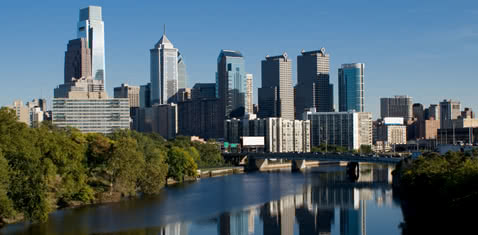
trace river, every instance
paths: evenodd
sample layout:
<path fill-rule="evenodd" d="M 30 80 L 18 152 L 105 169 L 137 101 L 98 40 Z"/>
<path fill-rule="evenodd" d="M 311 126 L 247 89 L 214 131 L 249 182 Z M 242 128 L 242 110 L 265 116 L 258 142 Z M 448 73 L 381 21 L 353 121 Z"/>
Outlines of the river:
<path fill-rule="evenodd" d="M 47 222 L 39 225 L 23 223 L 9 225 L 0 230 L 0 234 L 33 234 L 37 235 L 78 234 L 118 234 L 139 235 L 147 234 L 176 235 L 232 235 L 269 234 L 295 235 L 314 234 L 360 234 L 364 235 L 393 234 L 401 234 L 399 225 L 403 220 L 399 202 L 393 199 L 391 181 L 391 168 L 384 165 L 369 165 L 360 165 L 360 174 L 358 180 L 349 180 L 344 167 L 334 166 L 324 166 L 309 168 L 302 172 L 293 172 L 287 170 L 241 174 L 202 179 L 196 182 L 177 185 L 165 189 L 160 195 L 107 204 L 60 210 L 51 213 Z"/>

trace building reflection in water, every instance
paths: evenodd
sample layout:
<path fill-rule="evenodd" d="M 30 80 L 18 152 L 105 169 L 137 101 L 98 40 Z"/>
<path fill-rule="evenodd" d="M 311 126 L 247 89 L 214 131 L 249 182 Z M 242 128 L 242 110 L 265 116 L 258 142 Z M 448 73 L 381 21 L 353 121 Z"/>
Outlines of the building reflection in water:
<path fill-rule="evenodd" d="M 331 234 L 334 221 L 336 208 L 338 208 L 340 221 L 340 235 L 366 235 L 366 202 L 374 199 L 379 206 L 392 204 L 391 173 L 391 169 L 374 165 L 362 165 L 360 171 L 360 175 L 357 181 L 351 182 L 344 171 L 322 173 L 314 173 L 313 177 L 307 177 L 311 181 L 306 183 L 301 193 L 282 197 L 280 200 L 270 202 L 260 205 L 252 206 L 242 211 L 236 212 L 226 212 L 217 217 L 217 234 L 222 235 L 253 235 L 255 230 L 256 217 L 258 216 L 262 222 L 262 230 L 264 235 L 293 235 L 295 225 L 299 235 L 320 234 L 320 235 Z M 165 226 L 162 230 L 162 235 L 188 235 L 188 228 L 186 224 L 176 223 Z"/>

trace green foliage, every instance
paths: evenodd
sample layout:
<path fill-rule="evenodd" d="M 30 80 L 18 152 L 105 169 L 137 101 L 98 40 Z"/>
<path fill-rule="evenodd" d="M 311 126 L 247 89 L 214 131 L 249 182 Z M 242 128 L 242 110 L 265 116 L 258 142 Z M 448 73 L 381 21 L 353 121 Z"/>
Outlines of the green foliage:
<path fill-rule="evenodd" d="M 168 157 L 167 162 L 169 166 L 168 176 L 178 181 L 183 181 L 185 176 L 196 176 L 197 166 L 194 160 L 191 156 L 187 151 L 175 146 L 172 146 L 168 153 Z"/>
<path fill-rule="evenodd" d="M 220 151 L 216 144 L 211 142 L 203 144 L 197 142 L 191 143 L 188 137 L 181 137 L 169 142 L 157 134 L 144 134 L 128 130 L 120 130 L 108 135 L 94 133 L 84 134 L 73 128 L 59 128 L 47 122 L 35 129 L 28 128 L 25 124 L 17 121 L 13 110 L 6 108 L 0 108 L 0 163 L 0 221 L 22 213 L 25 218 L 33 222 L 44 222 L 52 210 L 59 207 L 88 204 L 99 201 L 105 194 L 130 196 L 138 193 L 151 194 L 159 193 L 164 186 L 169 176 L 181 182 L 186 177 L 196 177 L 198 165 L 205 167 L 224 165 Z"/>
<path fill-rule="evenodd" d="M 370 145 L 361 145 L 359 151 L 360 153 L 365 154 L 369 154 L 373 153 L 372 148 Z"/>
<path fill-rule="evenodd" d="M 351 152 L 345 147 L 336 145 L 332 145 L 328 144 L 329 145 L 323 144 L 322 144 L 318 146 L 313 146 L 311 149 L 312 152 L 323 152 L 336 153 L 340 153 Z"/>
<path fill-rule="evenodd" d="M 6 160 L 1 152 L 0 153 L 0 224 L 2 220 L 2 218 L 7 218 L 12 217 L 15 213 L 14 209 L 13 208 L 13 202 L 7 195 L 10 183 L 9 168 L 7 160 Z"/>

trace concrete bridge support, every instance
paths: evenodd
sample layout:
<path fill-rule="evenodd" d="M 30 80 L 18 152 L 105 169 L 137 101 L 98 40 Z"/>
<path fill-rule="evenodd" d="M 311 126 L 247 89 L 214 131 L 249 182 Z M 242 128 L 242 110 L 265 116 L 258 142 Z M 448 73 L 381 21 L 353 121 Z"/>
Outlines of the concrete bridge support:
<path fill-rule="evenodd" d="M 262 159 L 248 158 L 246 170 L 249 171 L 264 170 L 264 168 L 266 168 L 268 164 L 268 159 Z"/>
<path fill-rule="evenodd" d="M 292 165 L 291 163 L 292 167 L 291 165 L 292 168 L 292 171 L 301 171 L 305 170 L 306 166 L 306 160 L 292 160 Z"/>
<path fill-rule="evenodd" d="M 358 180 L 360 174 L 359 163 L 357 162 L 349 162 L 347 165 L 347 174 L 351 180 L 355 181 Z"/>

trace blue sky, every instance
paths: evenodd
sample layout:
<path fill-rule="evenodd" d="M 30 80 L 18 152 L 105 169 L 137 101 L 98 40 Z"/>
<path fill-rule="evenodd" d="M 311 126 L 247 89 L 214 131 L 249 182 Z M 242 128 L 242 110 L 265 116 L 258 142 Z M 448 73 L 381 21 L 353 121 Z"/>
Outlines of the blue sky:
<path fill-rule="evenodd" d="M 309 1 L 218 1 L 214 0 L 200 1 L 122 1 L 118 0 L 96 1 L 81 0 L 71 1 L 58 0 L 28 1 L 3 1 L 0 19 L 3 23 L 0 41 L 0 79 L 2 83 L 0 95 L 0 105 L 7 105 L 17 98 L 26 101 L 41 96 L 51 99 L 55 87 L 63 81 L 64 53 L 68 40 L 76 38 L 76 25 L 80 8 L 90 5 L 102 6 L 105 25 L 107 91 L 112 97 L 112 88 L 124 82 L 135 85 L 146 84 L 149 79 L 149 51 L 160 38 L 165 24 L 168 37 L 177 48 L 183 53 L 190 79 L 189 86 L 197 82 L 214 82 L 217 57 L 221 49 L 240 50 L 245 57 L 247 72 L 254 74 L 255 97 L 260 86 L 260 61 L 267 55 L 278 55 L 286 51 L 293 60 L 293 79 L 295 85 L 296 75 L 296 57 L 302 49 L 313 50 L 325 47 L 331 57 L 331 81 L 337 94 L 337 70 L 342 63 L 361 62 L 366 64 L 365 77 L 365 110 L 373 113 L 375 119 L 379 111 L 379 97 L 402 95 L 412 96 L 414 101 L 427 105 L 448 98 L 460 100 L 463 106 L 471 107 L 477 112 L 478 64 L 478 0 L 451 1 L 429 0 L 413 1 L 336 1 L 321 0 Z"/>

